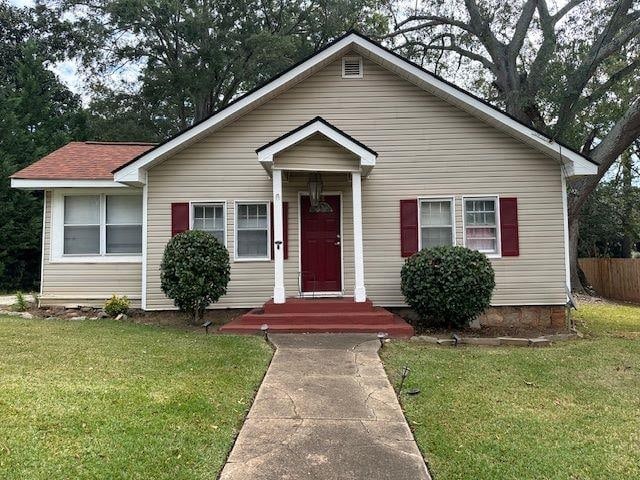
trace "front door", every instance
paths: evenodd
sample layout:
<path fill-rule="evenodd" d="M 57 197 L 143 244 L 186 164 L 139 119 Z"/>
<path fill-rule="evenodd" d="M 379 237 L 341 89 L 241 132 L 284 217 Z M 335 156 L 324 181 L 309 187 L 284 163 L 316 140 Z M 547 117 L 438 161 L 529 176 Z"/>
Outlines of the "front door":
<path fill-rule="evenodd" d="M 323 200 L 331 207 L 332 212 L 310 212 L 310 196 L 302 196 L 300 205 L 301 211 L 301 285 L 303 292 L 338 292 L 342 291 L 341 273 L 340 200 L 340 195 L 326 195 Z"/>

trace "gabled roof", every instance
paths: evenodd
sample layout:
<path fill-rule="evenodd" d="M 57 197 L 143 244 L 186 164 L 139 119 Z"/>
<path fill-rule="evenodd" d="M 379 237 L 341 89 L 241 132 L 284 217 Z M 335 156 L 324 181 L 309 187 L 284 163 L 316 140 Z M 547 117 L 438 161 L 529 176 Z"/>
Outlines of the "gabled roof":
<path fill-rule="evenodd" d="M 11 179 L 46 180 L 113 180 L 112 170 L 128 162 L 153 148 L 155 144 L 147 143 L 117 142 L 71 142 L 23 169 L 11 175 Z"/>
<path fill-rule="evenodd" d="M 258 155 L 258 159 L 267 172 L 270 174 L 273 166 L 274 156 L 280 152 L 288 148 L 301 142 L 315 134 L 320 134 L 335 143 L 359 157 L 361 173 L 366 176 L 375 165 L 377 154 L 375 151 L 325 120 L 322 117 L 318 116 L 288 132 L 276 139 L 256 149 Z"/>
<path fill-rule="evenodd" d="M 411 62 L 359 33 L 349 32 L 263 85 L 245 94 L 214 114 L 162 143 L 153 149 L 118 167 L 113 172 L 116 181 L 135 184 L 140 184 L 144 182 L 143 170 L 149 168 L 211 133 L 265 102 L 321 69 L 348 51 L 355 50 L 364 56 L 437 96 L 533 147 L 547 155 L 560 160 L 565 164 L 569 175 L 582 175 L 596 173 L 597 164 L 582 154 L 551 139 L 542 133 L 527 126 L 489 103 Z"/>

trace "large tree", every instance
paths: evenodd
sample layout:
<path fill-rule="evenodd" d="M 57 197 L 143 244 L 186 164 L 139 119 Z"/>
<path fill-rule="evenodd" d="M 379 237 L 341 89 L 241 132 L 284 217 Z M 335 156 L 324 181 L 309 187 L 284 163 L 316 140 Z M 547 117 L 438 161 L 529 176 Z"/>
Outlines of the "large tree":
<path fill-rule="evenodd" d="M 179 0 L 50 0 L 48 4 L 73 15 L 77 28 L 86 34 L 81 46 L 83 63 L 100 89 L 115 88 L 124 102 L 123 90 L 108 81 L 114 71 L 139 69 L 140 73 L 133 95 L 142 99 L 143 110 L 154 112 L 153 121 L 168 133 L 183 129 L 229 103 L 235 97 L 278 73 L 353 26 L 361 26 L 378 31 L 379 16 L 372 7 L 377 0 Z"/>
<path fill-rule="evenodd" d="M 64 27 L 46 12 L 16 8 L 4 0 L 0 0 L 0 257 L 0 290 L 31 289 L 37 286 L 39 275 L 42 216 L 42 196 L 32 192 L 10 189 L 9 176 L 49 152 L 82 135 L 85 117 L 78 98 L 64 87 L 46 65 L 61 58 L 58 54 L 66 47 Z"/>
<path fill-rule="evenodd" d="M 589 197 L 607 171 L 640 135 L 640 0 L 569 0 L 553 11 L 546 0 L 424 0 L 418 8 L 407 9 L 407 2 L 390 3 L 393 33 L 381 37 L 392 43 L 393 47 L 427 63 L 433 68 L 445 72 L 504 108 L 510 114 L 525 123 L 544 131 L 553 138 L 579 149 L 600 165 L 596 176 L 572 178 L 569 187 L 569 219 L 572 286 L 581 289 L 577 263 L 578 230 L 581 213 Z M 460 66 L 464 66 L 466 75 L 461 77 Z"/>

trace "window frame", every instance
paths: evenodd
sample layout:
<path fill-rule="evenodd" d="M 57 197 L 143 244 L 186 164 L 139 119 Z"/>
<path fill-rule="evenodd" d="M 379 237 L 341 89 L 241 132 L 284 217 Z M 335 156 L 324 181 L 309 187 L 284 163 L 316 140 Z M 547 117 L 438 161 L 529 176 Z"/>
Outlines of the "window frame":
<path fill-rule="evenodd" d="M 423 227 L 422 222 L 422 206 L 423 202 L 427 203 L 432 202 L 439 202 L 448 201 L 451 205 L 451 219 L 452 241 L 451 246 L 455 246 L 457 241 L 456 234 L 456 215 L 455 196 L 422 196 L 418 198 L 418 244 L 419 250 L 423 250 L 422 237 L 422 231 Z"/>
<path fill-rule="evenodd" d="M 502 258 L 501 245 L 500 200 L 500 196 L 496 194 L 484 195 L 466 195 L 462 196 L 462 212 L 463 234 L 463 244 L 467 249 L 467 236 L 466 231 L 467 227 L 466 212 L 467 214 L 466 203 L 468 201 L 483 201 L 490 200 L 494 201 L 495 209 L 496 246 L 496 251 L 486 251 L 476 250 L 484 254 L 489 258 Z"/>
<path fill-rule="evenodd" d="M 144 193 L 142 189 L 124 189 L 124 187 L 114 187 L 100 190 L 92 189 L 54 189 L 52 195 L 49 230 L 50 234 L 48 263 L 142 263 L 145 239 L 145 206 Z M 142 215 L 141 219 L 142 235 L 141 253 L 106 253 L 106 196 L 132 195 L 142 197 Z M 72 196 L 99 196 L 99 221 L 100 237 L 99 254 L 64 254 L 64 233 L 65 221 L 64 217 L 65 197 Z"/>
<path fill-rule="evenodd" d="M 236 200 L 234 203 L 234 262 L 270 262 L 271 260 L 272 243 L 271 236 L 271 204 L 269 200 Z M 266 229 L 267 233 L 267 249 L 265 257 L 238 257 L 238 205 L 266 205 L 267 223 Z"/>
<path fill-rule="evenodd" d="M 223 232 L 224 246 L 227 247 L 228 241 L 227 209 L 227 200 L 209 199 L 205 200 L 197 200 L 189 202 L 189 229 L 194 230 L 195 207 L 202 206 L 222 206 L 223 212 L 222 214 L 223 218 Z"/>

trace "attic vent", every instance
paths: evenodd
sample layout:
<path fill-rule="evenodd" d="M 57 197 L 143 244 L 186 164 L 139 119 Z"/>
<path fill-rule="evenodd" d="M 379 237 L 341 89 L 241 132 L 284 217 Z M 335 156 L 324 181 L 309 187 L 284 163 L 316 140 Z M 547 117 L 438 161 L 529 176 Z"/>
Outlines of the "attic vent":
<path fill-rule="evenodd" d="M 363 72 L 362 57 L 356 56 L 349 56 L 347 57 L 343 57 L 342 62 L 342 78 L 363 78 Z"/>

